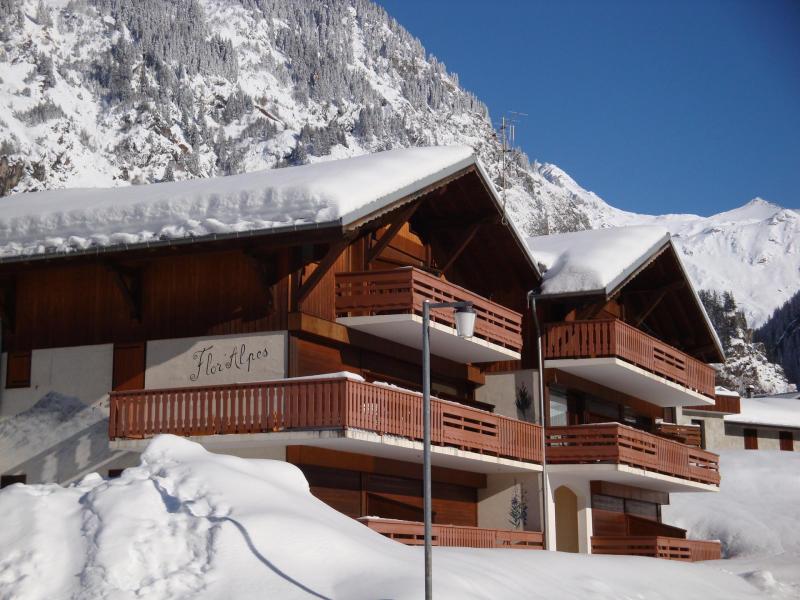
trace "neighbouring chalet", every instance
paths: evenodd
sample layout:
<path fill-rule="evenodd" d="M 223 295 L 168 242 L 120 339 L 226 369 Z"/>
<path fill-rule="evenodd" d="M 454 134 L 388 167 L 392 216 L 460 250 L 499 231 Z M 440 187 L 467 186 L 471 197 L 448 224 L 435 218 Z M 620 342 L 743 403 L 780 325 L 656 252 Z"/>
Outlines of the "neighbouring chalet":
<path fill-rule="evenodd" d="M 713 450 L 733 449 L 794 451 L 798 446 L 800 438 L 800 393 L 794 392 L 772 396 L 742 397 L 737 393 L 718 386 L 716 394 L 716 403 L 711 406 L 684 407 L 680 422 L 697 425 L 701 430 L 703 447 Z"/>
<path fill-rule="evenodd" d="M 473 339 L 456 337 L 452 311 L 435 311 L 432 336 L 434 544 L 461 546 L 542 548 L 589 552 L 644 555 L 686 560 L 719 557 L 719 543 L 686 540 L 684 531 L 661 522 L 661 509 L 673 492 L 718 490 L 718 457 L 701 449 L 697 426 L 676 424 L 680 407 L 714 405 L 714 371 L 706 364 L 723 358 L 718 342 L 667 234 L 650 228 L 577 233 L 524 240 L 502 213 L 502 201 L 469 147 L 400 149 L 363 157 L 215 179 L 122 188 L 54 191 L 6 197 L 0 216 L 0 304 L 2 319 L 2 388 L 0 392 L 0 468 L 4 482 L 72 481 L 91 470 L 112 476 L 135 463 L 150 437 L 163 432 L 189 437 L 213 451 L 289 461 L 303 471 L 315 496 L 381 533 L 408 544 L 422 543 L 420 311 L 424 300 L 471 300 L 478 315 Z M 539 414 L 536 330 L 526 297 L 537 289 L 538 321 L 542 324 L 544 415 Z M 527 520 L 511 506 L 527 506 Z M 549 485 L 542 483 L 545 458 Z"/>

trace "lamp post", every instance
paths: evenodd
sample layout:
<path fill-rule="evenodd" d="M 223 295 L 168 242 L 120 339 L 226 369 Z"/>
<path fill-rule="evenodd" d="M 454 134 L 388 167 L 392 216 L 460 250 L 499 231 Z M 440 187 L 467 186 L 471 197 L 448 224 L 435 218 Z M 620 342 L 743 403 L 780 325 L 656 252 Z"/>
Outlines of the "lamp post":
<path fill-rule="evenodd" d="M 431 498 L 431 445 L 430 392 L 430 309 L 455 308 L 455 316 L 456 332 L 459 337 L 468 338 L 473 337 L 476 315 L 472 302 L 443 302 L 433 303 L 426 299 L 423 304 L 422 360 L 423 366 L 423 497 L 424 521 L 424 552 L 425 574 L 425 600 L 432 600 L 432 521 Z"/>

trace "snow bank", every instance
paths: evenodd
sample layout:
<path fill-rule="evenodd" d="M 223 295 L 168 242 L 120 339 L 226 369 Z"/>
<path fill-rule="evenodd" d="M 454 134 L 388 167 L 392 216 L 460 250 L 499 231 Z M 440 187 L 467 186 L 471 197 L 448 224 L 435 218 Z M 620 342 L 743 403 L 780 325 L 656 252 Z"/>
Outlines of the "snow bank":
<path fill-rule="evenodd" d="M 546 266 L 541 288 L 544 294 L 553 294 L 611 291 L 620 283 L 648 257 L 669 240 L 669 233 L 662 227 L 637 226 L 583 231 L 528 238 L 528 245 L 537 260 Z"/>
<path fill-rule="evenodd" d="M 663 521 L 688 529 L 688 537 L 700 539 L 720 539 L 723 546 L 723 555 L 732 559 L 714 563 L 725 569 L 738 573 L 763 589 L 780 597 L 800 598 L 800 453 L 731 450 L 720 452 L 722 479 L 719 494 L 672 494 L 671 505 L 663 507 Z"/>
<path fill-rule="evenodd" d="M 402 546 L 379 535 L 314 498 L 299 470 L 287 463 L 209 454 L 199 445 L 180 438 L 162 435 L 151 443 L 139 467 L 126 470 L 120 479 L 105 481 L 94 475 L 71 487 L 14 485 L 0 492 L 0 511 L 5 517 L 0 533 L 0 598 L 49 599 L 219 599 L 278 598 L 417 599 L 422 597 L 422 549 Z M 741 579 L 713 567 L 633 557 L 596 557 L 534 551 L 506 550 L 435 549 L 434 557 L 435 594 L 438 599 L 516 598 L 603 599 L 725 598 L 734 600 L 757 597 L 754 588 Z"/>
<path fill-rule="evenodd" d="M 227 177 L 104 189 L 71 189 L 20 194 L 3 199 L 3 209 L 0 215 L 0 256 L 65 251 L 118 244 L 134 244 L 153 240 L 267 229 L 284 226 L 341 222 L 345 225 L 410 193 L 475 162 L 472 149 L 466 146 L 442 146 L 393 150 L 375 154 L 290 168 L 267 170 Z"/>
<path fill-rule="evenodd" d="M 727 422 L 743 424 L 753 424 L 773 426 L 781 426 L 793 428 L 800 428 L 800 400 L 794 398 L 774 397 L 758 397 L 754 398 L 740 398 L 741 410 L 739 414 L 726 415 L 723 419 Z"/>

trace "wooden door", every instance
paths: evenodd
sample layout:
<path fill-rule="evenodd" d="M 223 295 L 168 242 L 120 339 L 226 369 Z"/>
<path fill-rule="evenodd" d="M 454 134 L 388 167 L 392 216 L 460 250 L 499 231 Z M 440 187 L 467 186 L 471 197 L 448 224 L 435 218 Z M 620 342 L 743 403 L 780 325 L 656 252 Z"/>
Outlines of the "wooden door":
<path fill-rule="evenodd" d="M 114 391 L 123 391 L 139 389 L 143 389 L 145 385 L 145 342 L 125 344 L 115 344 L 114 348 L 112 385 Z"/>
<path fill-rule="evenodd" d="M 785 451 L 794 451 L 793 436 L 793 432 L 789 431 L 779 431 L 780 450 Z"/>

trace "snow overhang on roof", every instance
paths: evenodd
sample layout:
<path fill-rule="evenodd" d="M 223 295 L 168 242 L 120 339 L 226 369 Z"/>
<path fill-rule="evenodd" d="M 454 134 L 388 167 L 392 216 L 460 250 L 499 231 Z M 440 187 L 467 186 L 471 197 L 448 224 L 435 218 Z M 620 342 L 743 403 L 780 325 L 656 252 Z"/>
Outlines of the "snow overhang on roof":
<path fill-rule="evenodd" d="M 672 243 L 670 233 L 664 228 L 656 226 L 631 226 L 581 231 L 528 238 L 528 246 L 541 264 L 545 266 L 540 291 L 542 297 L 551 298 L 585 295 L 602 295 L 609 299 L 636 274 L 664 251 L 670 249 L 676 258 L 681 270 L 720 356 L 725 357 L 722 345 L 694 287 L 679 254 Z"/>
<path fill-rule="evenodd" d="M 795 429 L 800 429 L 800 400 L 794 398 L 774 397 L 758 397 L 754 398 L 741 398 L 739 414 L 724 415 L 724 421 L 729 423 L 760 425 L 776 427 L 785 427 Z"/>
<path fill-rule="evenodd" d="M 650 226 L 635 226 L 581 231 L 528 238 L 528 244 L 535 257 L 546 267 L 541 286 L 541 295 L 545 297 L 602 294 L 608 297 L 635 272 L 670 242 L 670 234 L 666 229 Z"/>
<path fill-rule="evenodd" d="M 469 146 L 438 146 L 401 149 L 339 160 L 320 162 L 302 166 L 267 170 L 225 177 L 112 188 L 70 189 L 20 194 L 3 199 L 0 214 L 0 261 L 91 252 L 179 242 L 183 243 L 324 227 L 352 229 L 416 197 L 437 183 L 472 167 L 477 170 L 499 210 L 501 202 L 491 182 Z M 536 263 L 518 230 L 509 221 L 509 227 L 535 271 Z"/>

